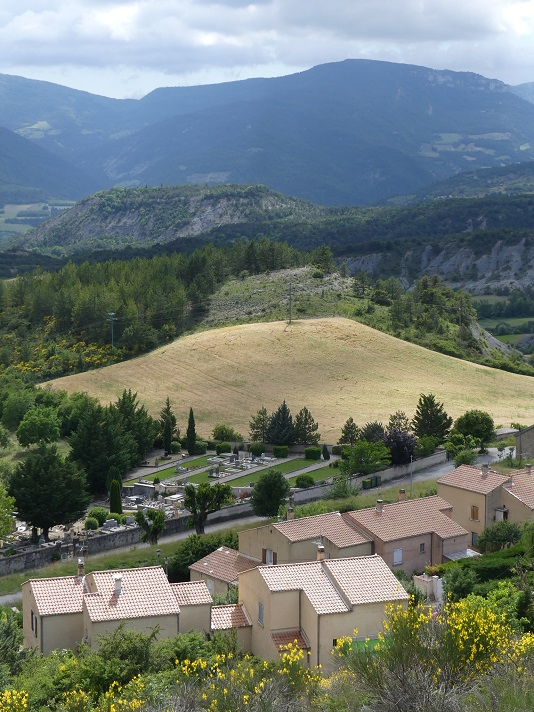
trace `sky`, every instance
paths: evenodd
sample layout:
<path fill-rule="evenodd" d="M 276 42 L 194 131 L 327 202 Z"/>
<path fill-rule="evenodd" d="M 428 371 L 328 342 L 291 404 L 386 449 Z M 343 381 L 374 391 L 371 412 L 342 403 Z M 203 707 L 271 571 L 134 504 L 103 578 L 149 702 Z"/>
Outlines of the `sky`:
<path fill-rule="evenodd" d="M 534 0 L 255 0 L 0 0 L 0 73 L 44 80 L 106 96 L 139 98 L 159 86 L 184 86 L 290 74 L 321 64 L 351 58 L 361 58 L 415 64 L 441 69 L 474 72 L 512 84 L 534 81 Z"/>

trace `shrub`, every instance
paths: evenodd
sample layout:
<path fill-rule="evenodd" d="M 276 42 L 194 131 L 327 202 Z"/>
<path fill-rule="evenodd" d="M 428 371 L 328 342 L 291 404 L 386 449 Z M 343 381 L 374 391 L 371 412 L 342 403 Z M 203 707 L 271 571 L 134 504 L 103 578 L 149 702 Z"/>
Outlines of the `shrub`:
<path fill-rule="evenodd" d="M 289 449 L 287 445 L 273 445 L 273 456 L 276 458 L 286 458 L 288 455 Z"/>
<path fill-rule="evenodd" d="M 88 516 L 85 521 L 85 529 L 88 530 L 97 530 L 99 527 L 99 521 L 94 517 Z"/>
<path fill-rule="evenodd" d="M 196 455 L 202 455 L 206 454 L 207 450 L 207 442 L 199 440 L 197 440 L 196 442 L 195 440 L 194 453 Z"/>
<path fill-rule="evenodd" d="M 265 451 L 265 444 L 261 442 L 251 442 L 249 445 L 249 452 L 253 455 L 257 457 L 264 453 Z"/>
<path fill-rule="evenodd" d="M 307 488 L 311 487 L 315 485 L 314 477 L 309 473 L 305 473 L 300 475 L 296 477 L 295 486 L 298 488 Z"/>
<path fill-rule="evenodd" d="M 321 457 L 321 448 L 318 446 L 310 446 L 306 447 L 304 451 L 305 459 L 310 460 L 319 460 Z"/>
<path fill-rule="evenodd" d="M 217 455 L 221 454 L 222 453 L 230 453 L 232 450 L 231 444 L 228 442 L 221 442 L 216 444 L 215 448 Z"/>
<path fill-rule="evenodd" d="M 111 512 L 106 516 L 106 521 L 113 519 L 115 519 L 116 520 L 118 524 L 123 524 L 125 521 L 125 515 L 124 515 L 120 513 L 111 513 Z"/>
<path fill-rule="evenodd" d="M 171 446 L 170 450 L 172 454 L 176 454 L 180 452 L 181 452 L 181 444 L 180 442 L 176 440 L 172 440 L 171 442 Z"/>
<path fill-rule="evenodd" d="M 454 463 L 457 468 L 461 465 L 474 465 L 477 459 L 477 454 L 475 450 L 467 449 L 466 450 L 462 450 L 455 455 L 454 459 Z"/>
<path fill-rule="evenodd" d="M 333 456 L 334 455 L 340 456 L 342 454 L 343 448 L 346 446 L 341 444 L 335 444 L 337 445 L 333 445 L 331 451 Z"/>
<path fill-rule="evenodd" d="M 88 518 L 92 518 L 96 519 L 99 526 L 102 526 L 108 517 L 108 511 L 106 508 L 97 506 L 92 508 L 88 513 Z"/>
<path fill-rule="evenodd" d="M 322 449 L 322 454 L 323 458 L 325 461 L 330 460 L 330 453 L 326 444 L 323 444 Z"/>
<path fill-rule="evenodd" d="M 428 436 L 423 436 L 418 439 L 417 444 L 415 448 L 415 452 L 416 458 L 426 457 L 432 454 L 438 445 L 440 440 L 436 437 L 426 435 Z"/>

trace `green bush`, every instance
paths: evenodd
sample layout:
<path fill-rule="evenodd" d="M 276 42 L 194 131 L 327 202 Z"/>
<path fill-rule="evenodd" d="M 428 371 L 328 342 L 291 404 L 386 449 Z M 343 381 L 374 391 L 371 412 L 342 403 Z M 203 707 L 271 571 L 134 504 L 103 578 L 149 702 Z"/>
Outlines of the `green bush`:
<path fill-rule="evenodd" d="M 289 449 L 287 445 L 273 445 L 273 456 L 276 458 L 286 458 L 288 455 Z"/>
<path fill-rule="evenodd" d="M 171 443 L 171 453 L 174 454 L 181 452 L 181 444 L 180 442 L 176 440 L 172 440 Z"/>
<path fill-rule="evenodd" d="M 197 455 L 202 455 L 206 454 L 207 450 L 207 442 L 199 440 L 197 440 L 196 442 L 195 440 L 194 454 Z"/>
<path fill-rule="evenodd" d="M 215 448 L 217 456 L 218 455 L 222 453 L 230 453 L 232 450 L 231 444 L 228 442 L 221 442 L 216 444 Z"/>
<path fill-rule="evenodd" d="M 249 445 L 249 452 L 253 455 L 257 457 L 264 453 L 265 451 L 265 444 L 261 442 L 251 442 Z"/>
<path fill-rule="evenodd" d="M 125 515 L 118 513 L 109 513 L 106 517 L 106 521 L 108 520 L 115 519 L 118 523 L 119 524 L 123 524 L 125 521 Z"/>
<path fill-rule="evenodd" d="M 88 516 L 85 521 L 85 529 L 88 530 L 97 530 L 99 527 L 99 521 L 94 517 Z"/>
<path fill-rule="evenodd" d="M 91 509 L 88 513 L 88 518 L 92 518 L 96 519 L 99 526 L 102 526 L 108 517 L 108 510 L 103 507 L 96 506 Z"/>
<path fill-rule="evenodd" d="M 315 485 L 314 477 L 309 473 L 305 473 L 300 475 L 296 477 L 295 486 L 298 488 L 307 488 L 311 487 Z"/>
<path fill-rule="evenodd" d="M 426 457 L 431 455 L 439 444 L 439 438 L 432 436 L 423 436 L 418 439 L 415 451 L 416 458 Z"/>
<path fill-rule="evenodd" d="M 342 453 L 343 448 L 347 446 L 339 444 L 338 444 L 334 445 L 333 445 L 331 449 L 332 455 L 335 455 L 340 456 Z"/>
<path fill-rule="evenodd" d="M 318 446 L 310 446 L 305 448 L 304 453 L 305 459 L 310 460 L 320 460 L 321 456 L 321 448 Z"/>

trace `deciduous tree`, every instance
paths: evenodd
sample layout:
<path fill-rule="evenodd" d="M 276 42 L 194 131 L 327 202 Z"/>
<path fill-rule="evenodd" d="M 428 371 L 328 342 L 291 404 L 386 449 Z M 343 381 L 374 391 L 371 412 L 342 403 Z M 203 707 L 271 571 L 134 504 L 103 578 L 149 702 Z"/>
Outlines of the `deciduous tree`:
<path fill-rule="evenodd" d="M 24 447 L 28 447 L 32 444 L 48 444 L 57 441 L 60 437 L 60 421 L 56 411 L 49 407 L 38 406 L 31 409 L 25 413 L 17 429 L 16 434 L 19 443 Z"/>
<path fill-rule="evenodd" d="M 360 440 L 353 446 L 346 449 L 347 457 L 341 461 L 340 469 L 343 474 L 350 475 L 366 475 L 374 473 L 386 467 L 390 464 L 390 454 L 384 442 L 369 442 L 364 440 Z"/>
<path fill-rule="evenodd" d="M 479 440 L 481 447 L 485 447 L 488 443 L 492 441 L 495 435 L 495 425 L 493 419 L 488 412 L 475 409 L 466 412 L 454 422 L 453 431 L 461 434 L 465 436 L 470 436 Z"/>
<path fill-rule="evenodd" d="M 273 517 L 277 514 L 280 506 L 289 495 L 290 491 L 290 487 L 288 482 L 280 471 L 274 469 L 270 469 L 261 476 L 252 491 L 252 504 L 254 512 L 257 516 Z"/>
<path fill-rule="evenodd" d="M 203 534 L 207 518 L 210 513 L 217 511 L 224 505 L 232 501 L 232 492 L 229 484 L 217 483 L 213 486 L 205 482 L 196 487 L 192 484 L 187 484 L 185 488 L 185 493 L 184 506 L 191 514 L 191 523 L 195 528 L 197 534 Z"/>
<path fill-rule="evenodd" d="M 135 515 L 136 522 L 143 530 L 142 540 L 151 544 L 157 544 L 159 537 L 164 530 L 165 520 L 165 515 L 163 511 L 158 509 L 148 508 L 145 513 L 143 510 L 138 510 Z"/>

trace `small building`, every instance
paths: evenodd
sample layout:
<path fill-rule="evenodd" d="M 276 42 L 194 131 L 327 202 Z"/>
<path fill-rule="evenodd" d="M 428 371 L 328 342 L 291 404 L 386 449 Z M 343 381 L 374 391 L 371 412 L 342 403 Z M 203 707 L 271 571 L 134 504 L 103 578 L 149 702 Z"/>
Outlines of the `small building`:
<path fill-rule="evenodd" d="M 245 571 L 258 565 L 262 562 L 228 547 L 222 546 L 216 550 L 189 566 L 191 581 L 204 581 L 211 595 L 226 595 L 232 587 L 237 587 L 239 573 Z"/>
<path fill-rule="evenodd" d="M 486 464 L 481 467 L 469 465 L 461 465 L 446 475 L 438 479 L 438 495 L 450 502 L 453 507 L 453 517 L 455 521 L 470 533 L 470 544 L 476 546 L 478 538 L 485 528 L 490 526 L 500 519 L 509 517 L 504 507 L 503 486 L 510 481 L 510 477 L 493 471 Z"/>
<path fill-rule="evenodd" d="M 373 555 L 356 557 L 274 565 L 263 565 L 239 574 L 239 598 L 251 622 L 251 650 L 254 655 L 267 660 L 277 660 L 284 645 L 296 641 L 298 646 L 306 651 L 305 659 L 310 666 L 320 665 L 326 673 L 332 669 L 333 659 L 331 652 L 338 638 L 349 635 L 361 638 L 375 638 L 382 629 L 388 603 L 408 604 L 408 594 L 380 556 Z"/>
<path fill-rule="evenodd" d="M 229 604 L 227 605 L 214 605 L 211 609 L 211 630 L 221 632 L 231 632 L 235 631 L 239 647 L 244 653 L 252 653 L 251 640 L 252 623 L 244 606 L 240 604 Z"/>
<path fill-rule="evenodd" d="M 351 522 L 337 511 L 319 515 L 289 520 L 239 532 L 239 551 L 266 564 L 282 564 L 313 560 L 317 558 L 318 547 L 322 547 L 325 559 L 367 555 L 372 554 L 372 539 L 360 529 L 353 526 Z"/>
<path fill-rule="evenodd" d="M 378 554 L 393 571 L 402 569 L 409 577 L 416 571 L 423 571 L 425 566 L 439 564 L 451 558 L 459 558 L 459 555 L 467 555 L 468 543 L 468 532 L 452 518 L 453 506 L 438 495 L 410 500 L 402 499 L 396 503 L 386 504 L 378 499 L 375 507 L 349 512 L 342 516 L 365 533 L 373 540 L 373 553 Z"/>
<path fill-rule="evenodd" d="M 55 578 L 31 579 L 22 584 L 24 644 L 45 655 L 56 649 L 68 648 L 76 651 L 82 641 L 93 647 L 98 646 L 98 636 L 113 632 L 123 621 L 128 628 L 148 633 L 158 626 L 160 638 L 173 637 L 200 624 L 207 631 L 210 625 L 212 600 L 204 581 L 171 586 L 161 566 L 109 571 L 97 571 L 84 575 L 82 561 L 77 576 Z"/>

